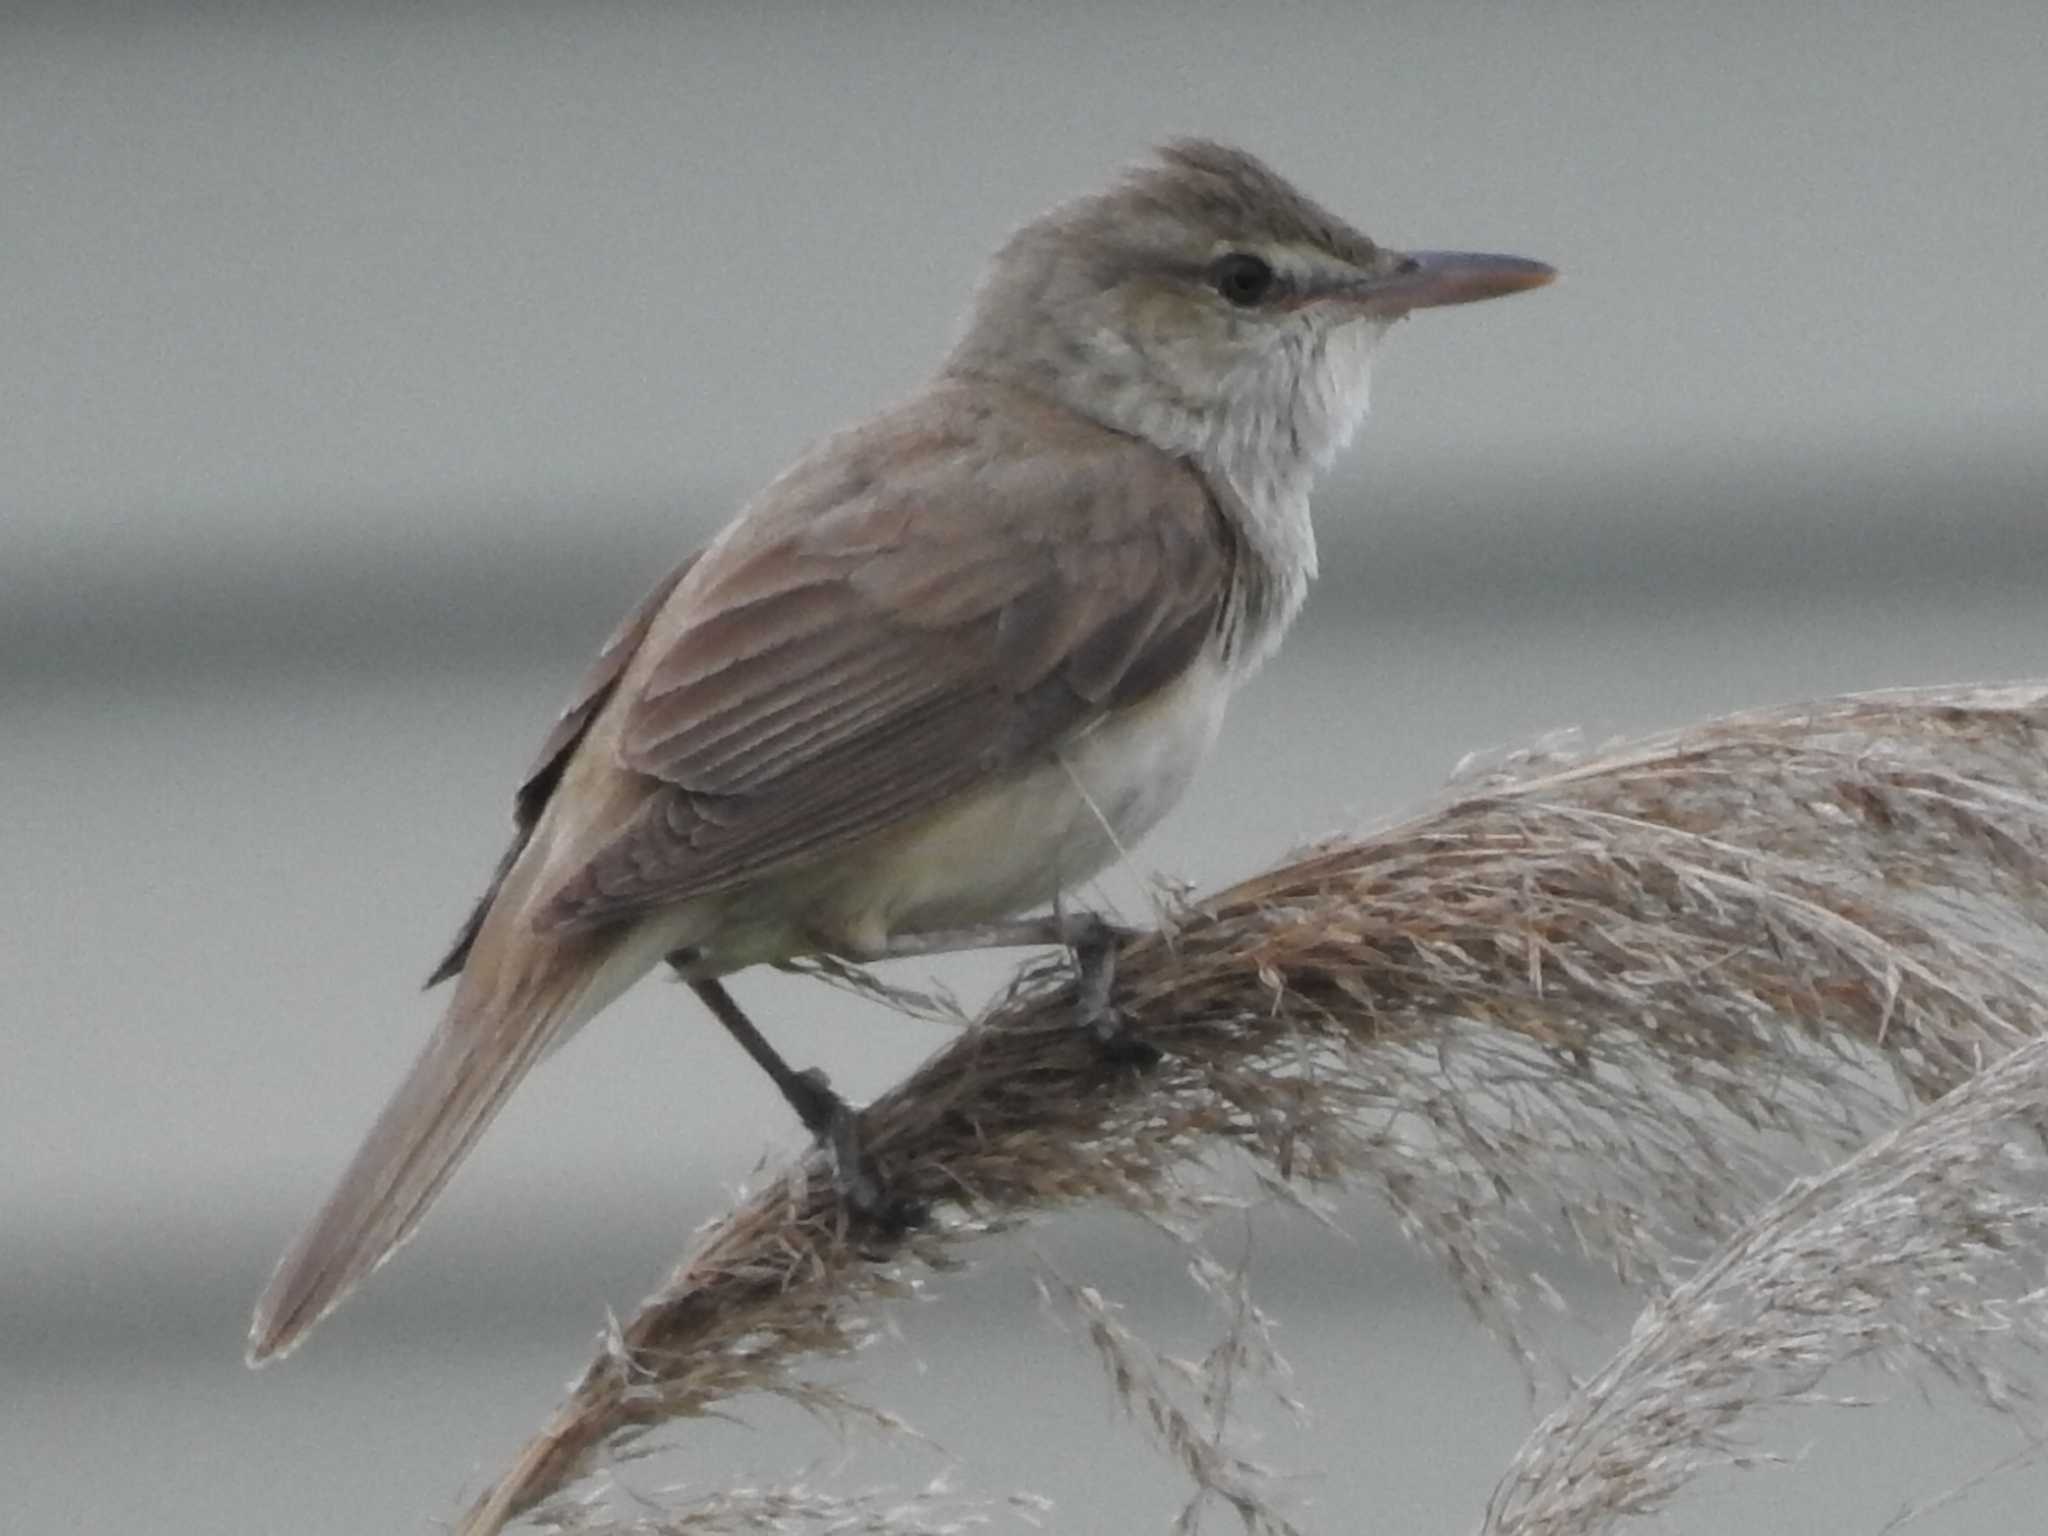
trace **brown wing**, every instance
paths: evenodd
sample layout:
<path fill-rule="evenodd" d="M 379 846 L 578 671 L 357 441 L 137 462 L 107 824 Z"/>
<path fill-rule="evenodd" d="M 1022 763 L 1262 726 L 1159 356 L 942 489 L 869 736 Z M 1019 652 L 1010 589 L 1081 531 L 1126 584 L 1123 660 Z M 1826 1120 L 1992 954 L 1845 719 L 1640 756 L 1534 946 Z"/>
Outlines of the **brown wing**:
<path fill-rule="evenodd" d="M 523 850 L 569 759 L 612 694 L 657 615 L 698 556 L 694 554 L 663 578 L 619 624 L 585 673 L 514 793 L 514 834 L 487 887 L 425 985 L 430 988 L 461 973 L 485 917 L 506 876 Z"/>
<path fill-rule="evenodd" d="M 660 653 L 636 664 L 618 746 L 620 765 L 659 783 L 625 827 L 565 883 L 546 911 L 548 923 L 596 925 L 747 882 L 774 868 L 819 858 L 1044 756 L 1099 718 L 1179 677 L 1215 630 L 1229 595 L 1235 547 L 1227 524 L 1196 472 L 1144 444 L 1039 406 L 986 408 L 986 393 L 928 400 L 829 445 L 820 460 L 793 473 L 720 545 L 676 600 L 687 608 L 656 623 Z"/>

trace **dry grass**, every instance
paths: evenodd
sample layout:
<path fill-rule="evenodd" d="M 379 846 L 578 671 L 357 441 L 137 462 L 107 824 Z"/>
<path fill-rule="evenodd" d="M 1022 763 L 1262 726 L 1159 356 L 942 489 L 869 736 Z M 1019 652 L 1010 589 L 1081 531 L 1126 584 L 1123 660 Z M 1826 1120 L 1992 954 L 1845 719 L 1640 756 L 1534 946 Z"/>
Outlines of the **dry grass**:
<path fill-rule="evenodd" d="M 1745 1433 L 1767 1409 L 1837 1403 L 1819 1393 L 1827 1373 L 1845 1362 L 1874 1360 L 1897 1372 L 1919 1365 L 1988 1408 L 2012 1417 L 2036 1449 L 2043 1429 L 2038 1373 L 2048 1338 L 2048 1169 L 2041 1134 L 2048 1112 L 2048 1040 L 2036 1040 L 2015 1051 L 1818 1180 L 1796 1182 L 1682 1285 L 1648 1309 L 1622 1351 L 1541 1424 L 1518 1454 L 1488 1513 L 1487 1536 L 1596 1536 L 1626 1517 L 1654 1514 L 1701 1471 L 1756 1459 Z"/>
<path fill-rule="evenodd" d="M 1735 1414 L 1799 1391 L 1828 1360 L 1885 1342 L 1974 1380 L 1982 1320 L 1943 1301 L 1989 1243 L 2038 1278 L 2036 1217 L 2013 1183 L 2039 1170 L 2008 1157 L 2013 1099 L 1923 1122 L 1735 1231 L 1784 1187 L 1788 1145 L 1839 1157 L 1909 1104 L 1941 1099 L 2048 1025 L 2048 686 L 1880 694 L 1739 717 L 1596 755 L 1526 754 L 1464 779 L 1440 805 L 1369 836 L 1330 844 L 1185 910 L 1121 950 L 1116 1000 L 1134 1030 L 1166 1053 L 1148 1074 L 1109 1067 L 1071 1024 L 1072 989 L 1063 967 L 1035 967 L 980 1021 L 861 1114 L 861 1136 L 897 1191 L 933 1207 L 930 1227 L 893 1240 L 849 1228 L 816 1155 L 773 1179 L 712 1227 L 666 1286 L 614 1332 L 550 1424 L 461 1527 L 480 1536 L 558 1493 L 650 1427 L 707 1414 L 741 1393 L 775 1393 L 834 1416 L 857 1410 L 802 1374 L 807 1361 L 857 1348 L 879 1308 L 921 1270 L 958 1263 L 974 1237 L 1061 1206 L 1102 1201 L 1176 1227 L 1201 1214 L 1219 1155 L 1234 1152 L 1274 1195 L 1306 1201 L 1343 1186 L 1376 1189 L 1487 1324 L 1532 1360 L 1520 1312 L 1531 1282 L 1508 1256 L 1518 1235 L 1560 1231 L 1654 1294 L 1719 1242 L 1735 1242 L 1662 1304 L 1667 1343 L 1620 1360 L 1539 1433 L 1495 1501 L 1495 1530 L 1585 1530 L 1662 1499 L 1716 1454 Z M 1226 1346 L 1193 1381 L 1168 1381 L 1081 1288 L 1070 1296 L 1133 1413 L 1186 1471 L 1200 1501 L 1221 1498 L 1253 1530 L 1290 1530 L 1263 1493 L 1257 1467 L 1228 1447 L 1229 1381 L 1260 1363 L 1254 1313 L 1239 1311 Z M 559 1500 L 548 1518 L 587 1530 L 938 1529 L 979 1516 L 904 1505 L 898 1525 L 860 1525 L 782 1489 L 737 1526 L 673 1509 L 651 1523 L 610 1524 Z M 1889 1309 L 1871 1334 L 1826 1333 L 1776 1376 L 1712 1333 L 1761 1351 L 1772 1327 L 1881 1290 Z M 1857 1232 L 1869 1262 L 1831 1275 L 1806 1224 Z M 1956 1200 L 1920 1227 L 1897 1179 L 1932 1180 Z M 1628 1468 L 1669 1433 L 1684 1453 L 1655 1475 Z M 1971 1204 L 1971 1181 L 1995 1166 L 2010 1203 Z M 1884 1270 L 1884 1252 L 1916 1234 L 1934 1257 Z M 1731 1322 L 1731 1295 L 1756 1315 Z"/>

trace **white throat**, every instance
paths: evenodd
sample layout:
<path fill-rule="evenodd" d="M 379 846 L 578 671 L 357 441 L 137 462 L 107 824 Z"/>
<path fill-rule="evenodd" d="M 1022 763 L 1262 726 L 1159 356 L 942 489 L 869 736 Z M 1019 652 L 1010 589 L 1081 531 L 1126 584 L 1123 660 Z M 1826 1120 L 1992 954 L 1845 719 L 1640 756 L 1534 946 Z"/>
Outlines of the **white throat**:
<path fill-rule="evenodd" d="M 1302 327 L 1227 378 L 1222 405 L 1211 412 L 1197 454 L 1206 469 L 1227 479 L 1246 500 L 1305 499 L 1315 479 L 1349 443 L 1369 409 L 1371 360 L 1390 322 L 1358 320 L 1329 330 Z"/>
<path fill-rule="evenodd" d="M 1271 349 L 1230 381 L 1225 408 L 1213 412 L 1192 454 L 1206 473 L 1233 491 L 1242 510 L 1242 532 L 1260 568 L 1254 579 L 1265 588 L 1249 601 L 1237 647 L 1239 668 L 1248 673 L 1272 653 L 1299 610 L 1317 570 L 1317 551 L 1308 499 L 1316 478 L 1350 441 L 1369 409 L 1371 359 L 1391 321 L 1358 321 L 1332 329 L 1301 329 L 1289 346 Z"/>

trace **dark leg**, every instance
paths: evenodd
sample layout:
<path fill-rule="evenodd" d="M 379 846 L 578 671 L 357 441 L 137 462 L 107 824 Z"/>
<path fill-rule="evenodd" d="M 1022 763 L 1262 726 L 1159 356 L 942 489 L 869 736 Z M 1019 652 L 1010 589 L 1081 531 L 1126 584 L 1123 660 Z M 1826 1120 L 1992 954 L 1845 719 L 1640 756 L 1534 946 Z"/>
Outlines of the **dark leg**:
<path fill-rule="evenodd" d="M 910 1203 L 889 1200 L 859 1149 L 856 1116 L 819 1070 L 795 1071 L 769 1043 L 718 980 L 692 978 L 689 985 L 731 1035 L 766 1072 L 812 1136 L 832 1150 L 842 1192 L 850 1209 L 890 1231 L 901 1232 L 921 1223 L 923 1213 Z"/>
<path fill-rule="evenodd" d="M 831 1141 L 838 1127 L 849 1118 L 848 1108 L 817 1068 L 800 1072 L 792 1069 L 752 1023 L 719 980 L 693 979 L 689 984 L 736 1041 L 769 1076 L 809 1132 L 821 1141 Z"/>
<path fill-rule="evenodd" d="M 1107 1061 L 1142 1068 L 1155 1066 L 1161 1057 L 1158 1048 L 1132 1034 L 1112 1001 L 1120 931 L 1098 914 L 1090 913 L 1062 920 L 1076 971 L 1076 1023 L 1093 1036 Z"/>

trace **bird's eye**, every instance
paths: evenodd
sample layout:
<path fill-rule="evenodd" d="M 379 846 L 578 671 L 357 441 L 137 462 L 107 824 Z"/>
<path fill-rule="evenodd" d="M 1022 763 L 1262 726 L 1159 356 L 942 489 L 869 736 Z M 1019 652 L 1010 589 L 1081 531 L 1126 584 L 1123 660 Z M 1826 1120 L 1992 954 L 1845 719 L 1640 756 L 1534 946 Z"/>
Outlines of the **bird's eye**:
<path fill-rule="evenodd" d="M 1270 264 L 1255 254 L 1236 252 L 1219 257 L 1210 270 L 1210 282 L 1217 292 L 1230 303 L 1243 307 L 1255 305 L 1270 296 L 1276 284 L 1276 274 Z"/>

